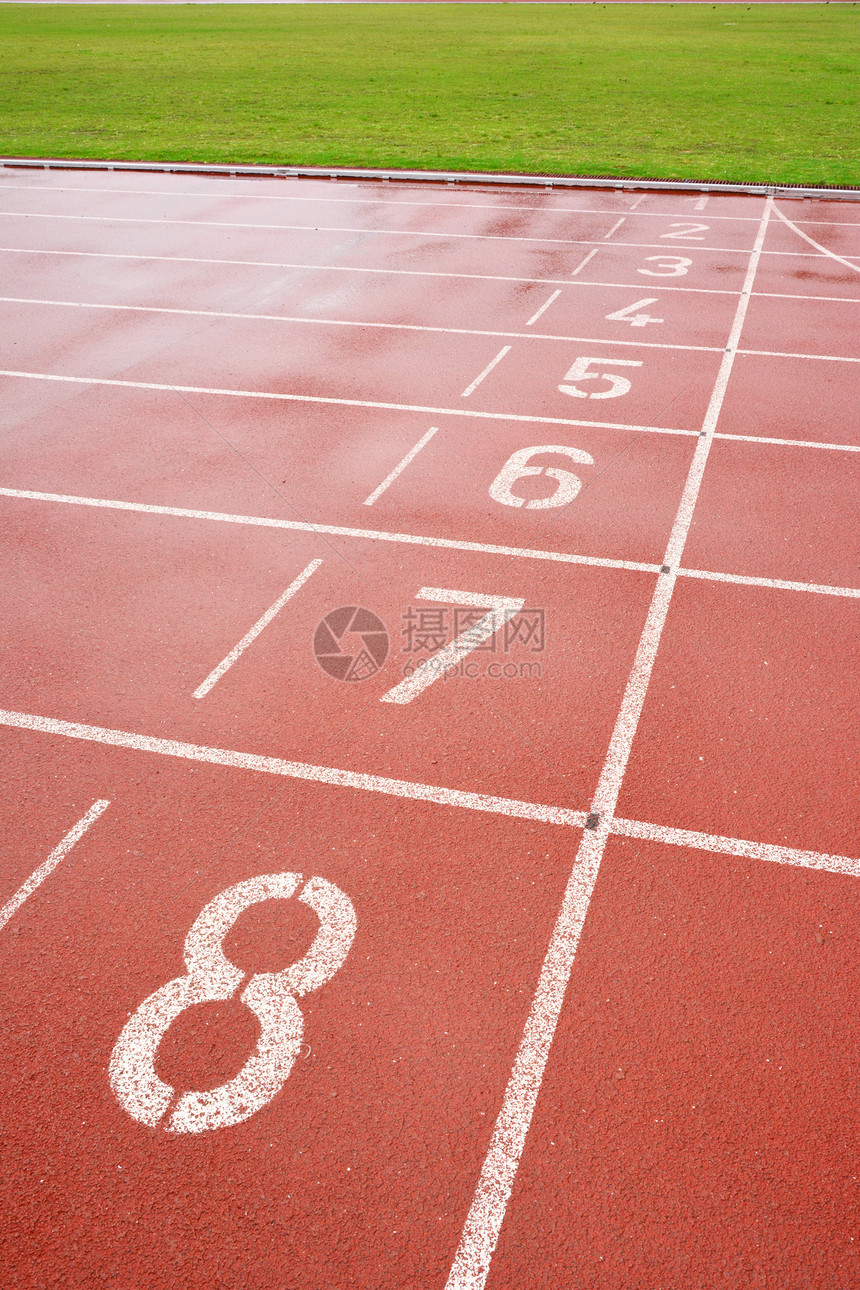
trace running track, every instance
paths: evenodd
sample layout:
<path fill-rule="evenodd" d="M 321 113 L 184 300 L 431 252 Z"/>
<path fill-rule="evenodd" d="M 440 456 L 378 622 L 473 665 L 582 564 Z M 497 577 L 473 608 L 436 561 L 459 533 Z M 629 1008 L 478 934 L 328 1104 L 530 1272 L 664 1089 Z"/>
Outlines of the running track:
<path fill-rule="evenodd" d="M 856 689 L 859 207 L 851 202 L 519 189 L 2 171 L 3 354 L 0 477 L 2 620 L 2 1258 L 5 1285 L 25 1287 L 359 1287 L 839 1290 L 860 1284 L 857 1063 L 860 926 Z"/>

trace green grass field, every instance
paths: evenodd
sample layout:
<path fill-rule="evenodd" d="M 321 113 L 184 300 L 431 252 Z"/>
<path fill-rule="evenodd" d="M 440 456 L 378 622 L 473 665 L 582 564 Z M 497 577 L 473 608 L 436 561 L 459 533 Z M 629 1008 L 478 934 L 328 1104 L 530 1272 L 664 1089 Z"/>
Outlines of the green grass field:
<path fill-rule="evenodd" d="M 453 5 L 109 6 L 0 5 L 0 152 L 6 155 L 461 169 L 814 183 L 859 183 L 858 110 L 860 13 L 856 5 Z"/>

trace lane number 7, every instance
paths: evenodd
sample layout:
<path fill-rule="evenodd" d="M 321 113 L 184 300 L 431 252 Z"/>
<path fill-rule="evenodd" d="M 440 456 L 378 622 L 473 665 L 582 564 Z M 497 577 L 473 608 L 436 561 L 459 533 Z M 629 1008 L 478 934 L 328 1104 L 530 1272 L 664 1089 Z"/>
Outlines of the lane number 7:
<path fill-rule="evenodd" d="M 421 587 L 417 593 L 417 599 L 478 608 L 490 607 L 487 613 L 437 653 L 429 657 L 410 675 L 381 697 L 382 702 L 405 704 L 410 702 L 502 627 L 524 607 L 524 599 L 463 592 L 435 587 Z"/>

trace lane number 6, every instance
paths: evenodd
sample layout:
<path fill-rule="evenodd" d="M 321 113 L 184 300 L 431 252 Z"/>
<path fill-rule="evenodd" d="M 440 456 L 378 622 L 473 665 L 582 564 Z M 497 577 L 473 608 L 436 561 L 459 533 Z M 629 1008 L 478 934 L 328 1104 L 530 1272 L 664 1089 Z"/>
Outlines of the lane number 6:
<path fill-rule="evenodd" d="M 530 509 L 543 509 L 564 506 L 573 500 L 582 488 L 581 479 L 570 471 L 556 466 L 532 466 L 527 463 L 537 454 L 551 453 L 564 455 L 578 463 L 593 465 L 595 460 L 586 452 L 570 446 L 551 445 L 523 448 L 510 457 L 489 487 L 489 494 L 497 502 L 506 506 Z M 511 487 L 519 478 L 546 475 L 558 481 L 556 490 L 548 497 L 529 500 L 512 493 Z"/>

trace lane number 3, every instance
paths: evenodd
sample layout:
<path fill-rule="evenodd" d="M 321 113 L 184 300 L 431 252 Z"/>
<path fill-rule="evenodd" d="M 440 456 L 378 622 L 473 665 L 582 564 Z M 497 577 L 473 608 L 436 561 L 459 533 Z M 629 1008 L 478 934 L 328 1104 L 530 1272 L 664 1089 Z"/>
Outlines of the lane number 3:
<path fill-rule="evenodd" d="M 239 1124 L 269 1103 L 283 1087 L 302 1044 L 303 1016 L 297 1000 L 326 983 L 344 962 L 356 931 L 356 916 L 350 900 L 336 886 L 316 876 L 304 883 L 298 899 L 315 911 L 321 925 L 307 954 L 282 972 L 253 974 L 239 998 L 256 1016 L 262 1026 L 255 1051 L 238 1074 L 228 1083 L 204 1092 L 186 1092 L 179 1097 L 164 1127 L 178 1133 L 197 1133 Z M 241 913 L 251 905 L 275 898 L 290 899 L 303 883 L 299 873 L 279 873 L 255 877 L 223 891 L 203 908 L 187 935 L 183 954 L 187 973 L 168 982 L 144 1000 L 125 1025 L 114 1048 L 109 1065 L 109 1081 L 116 1098 L 132 1118 L 151 1127 L 158 1127 L 175 1097 L 175 1090 L 156 1075 L 154 1058 L 169 1026 L 188 1008 L 200 1003 L 232 999 L 246 975 L 225 957 L 222 941 Z"/>

